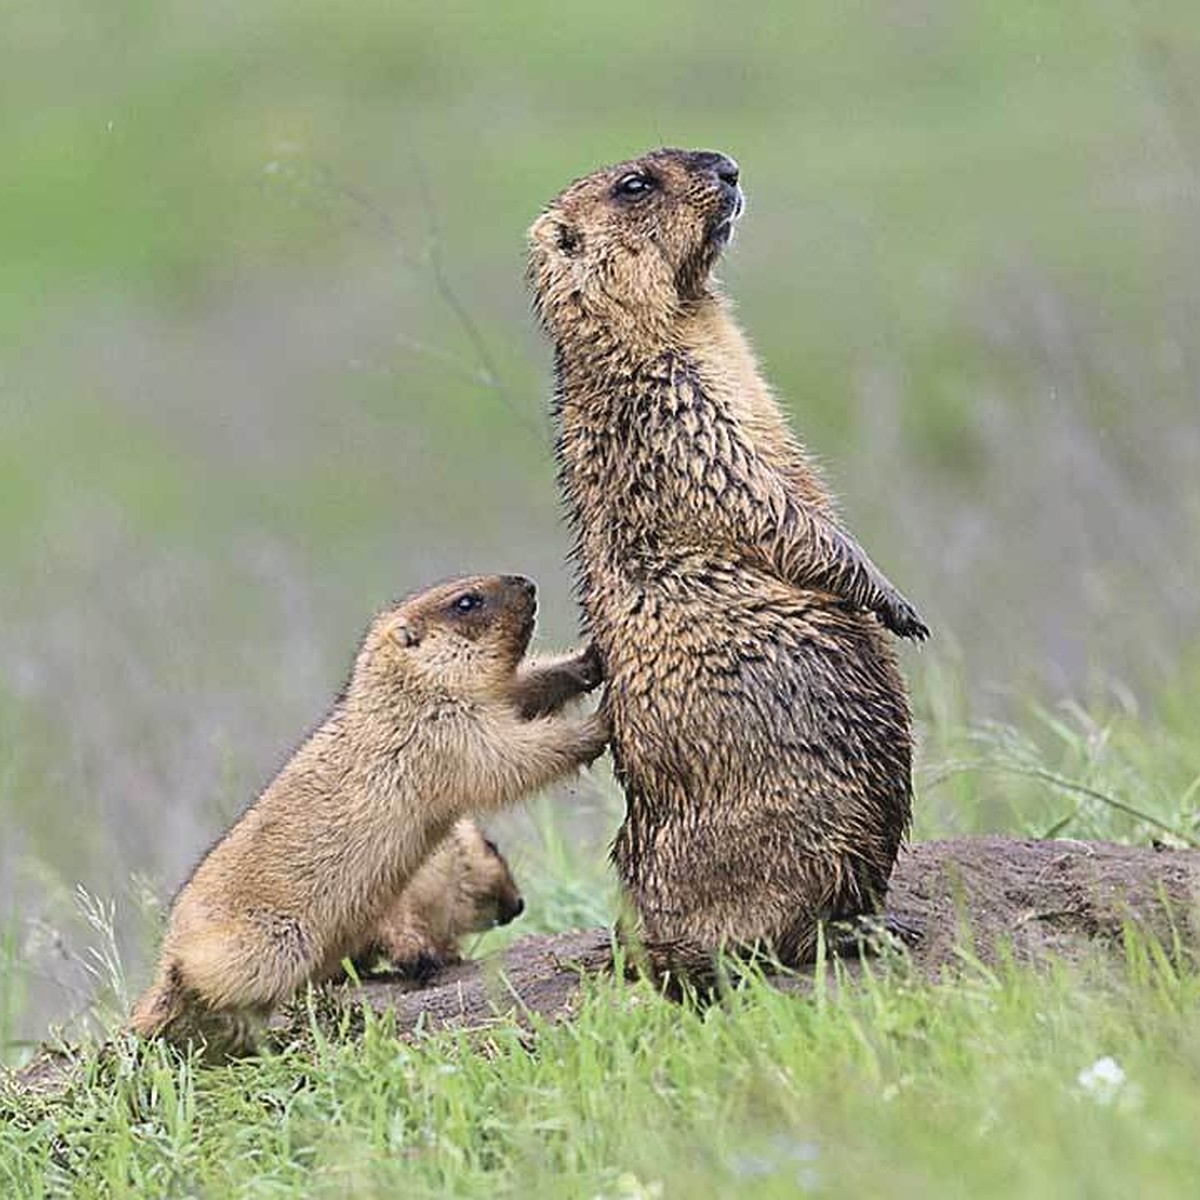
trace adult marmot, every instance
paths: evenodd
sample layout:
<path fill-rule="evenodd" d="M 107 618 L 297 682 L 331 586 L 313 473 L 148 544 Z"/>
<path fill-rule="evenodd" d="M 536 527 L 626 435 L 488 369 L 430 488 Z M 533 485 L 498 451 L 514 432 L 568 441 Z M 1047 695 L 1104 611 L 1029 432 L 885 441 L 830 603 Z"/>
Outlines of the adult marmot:
<path fill-rule="evenodd" d="M 912 745 L 908 699 L 884 630 L 921 639 L 928 633 L 920 618 L 839 523 L 829 494 L 788 426 L 710 273 L 743 207 L 737 165 L 724 154 L 661 149 L 578 180 L 555 199 L 530 230 L 530 277 L 536 311 L 555 346 L 557 453 L 562 487 L 575 531 L 579 586 L 589 629 L 603 660 L 615 766 L 627 798 L 627 814 L 613 847 L 614 860 L 639 917 L 641 939 L 663 965 L 703 962 L 721 945 L 765 947 L 789 964 L 812 957 L 819 921 L 878 911 L 910 813 Z"/>
<path fill-rule="evenodd" d="M 441 968 L 461 961 L 460 942 L 466 935 L 510 923 L 523 912 L 525 904 L 505 858 L 474 821 L 465 818 L 455 823 L 448 837 L 436 847 L 369 934 L 366 945 L 354 953 L 354 961 L 361 973 L 383 959 L 394 972 L 416 979 L 425 979 Z"/>
<path fill-rule="evenodd" d="M 518 711 L 532 697 L 568 698 L 582 689 L 590 654 L 523 670 L 520 666 L 532 633 L 536 606 L 534 583 L 519 576 L 474 576 L 437 586 L 377 615 L 362 642 L 348 684 L 330 712 L 244 815 L 211 849 L 173 902 L 154 983 L 134 1008 L 131 1028 L 144 1035 L 163 1033 L 177 1041 L 199 1035 L 216 1051 L 238 1052 L 252 1044 L 254 1024 L 306 982 L 335 975 L 342 958 L 359 950 L 394 899 L 461 816 L 506 805 L 596 759 L 608 741 L 604 716 L 551 713 L 525 720 Z"/>

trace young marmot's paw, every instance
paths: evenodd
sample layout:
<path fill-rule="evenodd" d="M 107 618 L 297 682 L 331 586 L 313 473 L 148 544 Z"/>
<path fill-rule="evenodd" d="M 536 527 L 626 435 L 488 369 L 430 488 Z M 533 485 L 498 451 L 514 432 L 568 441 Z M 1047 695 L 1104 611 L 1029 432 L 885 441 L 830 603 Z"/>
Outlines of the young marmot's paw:
<path fill-rule="evenodd" d="M 570 664 L 570 670 L 584 691 L 591 692 L 604 681 L 604 669 L 600 654 L 595 642 L 589 642 Z"/>
<path fill-rule="evenodd" d="M 390 961 L 388 974 L 423 985 L 426 984 L 444 968 L 462 961 L 457 954 L 442 954 L 422 950 L 415 956 Z"/>
<path fill-rule="evenodd" d="M 891 591 L 876 611 L 877 615 L 886 627 L 899 637 L 921 641 L 927 639 L 930 631 L 921 619 L 914 606 L 898 592 Z"/>

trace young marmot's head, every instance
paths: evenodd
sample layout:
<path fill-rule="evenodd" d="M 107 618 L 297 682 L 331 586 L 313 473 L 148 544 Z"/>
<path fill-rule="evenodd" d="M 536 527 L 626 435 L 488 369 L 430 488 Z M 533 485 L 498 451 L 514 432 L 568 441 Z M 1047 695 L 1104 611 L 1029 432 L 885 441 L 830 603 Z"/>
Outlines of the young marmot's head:
<path fill-rule="evenodd" d="M 397 972 L 421 979 L 461 957 L 461 940 L 468 935 L 512 922 L 524 910 L 524 901 L 504 856 L 473 820 L 461 818 L 432 853 L 378 923 L 359 958 L 364 970 L 381 957 Z"/>
<path fill-rule="evenodd" d="M 536 608 L 536 585 L 526 577 L 481 575 L 457 578 L 410 596 L 376 616 L 364 640 L 356 663 L 352 683 L 375 680 L 402 681 L 412 686 L 466 697 L 495 695 L 511 677 L 528 646 L 533 631 Z"/>
<path fill-rule="evenodd" d="M 458 880 L 460 902 L 458 932 L 481 932 L 499 925 L 509 924 L 524 911 L 524 901 L 506 860 L 496 845 L 473 821 L 465 820 L 456 825 L 452 835 L 457 845 L 461 869 Z"/>
<path fill-rule="evenodd" d="M 720 152 L 661 149 L 594 173 L 571 184 L 548 207 L 530 229 L 529 276 L 537 312 L 552 335 L 569 334 L 570 322 L 585 318 L 626 329 L 668 322 L 682 309 L 705 295 L 709 274 L 744 206 L 737 163 Z"/>

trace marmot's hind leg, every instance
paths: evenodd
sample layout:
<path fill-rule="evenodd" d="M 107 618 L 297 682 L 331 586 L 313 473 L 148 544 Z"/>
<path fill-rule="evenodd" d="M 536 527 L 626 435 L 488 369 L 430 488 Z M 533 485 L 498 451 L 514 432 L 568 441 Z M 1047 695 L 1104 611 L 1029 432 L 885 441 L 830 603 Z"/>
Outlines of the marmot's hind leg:
<path fill-rule="evenodd" d="M 151 986 L 138 1000 L 129 1021 L 129 1028 L 140 1037 L 149 1038 L 164 1034 L 183 1013 L 186 1007 L 186 996 L 179 963 L 174 960 L 157 976 Z"/>
<path fill-rule="evenodd" d="M 129 1022 L 129 1028 L 141 1038 L 161 1038 L 182 1049 L 190 1044 L 204 1047 L 204 1059 L 216 1061 L 253 1053 L 264 1015 L 256 1009 L 213 1009 L 205 1005 L 202 999 L 185 985 L 179 961 L 173 961 L 137 1002 Z"/>
<path fill-rule="evenodd" d="M 676 941 L 668 943 L 643 943 L 627 948 L 626 977 L 646 979 L 663 995 L 678 1002 L 692 999 L 704 1005 L 714 999 L 720 990 L 721 973 L 718 953 L 697 944 Z"/>
<path fill-rule="evenodd" d="M 631 941 L 623 937 L 618 928 L 618 934 L 626 948 L 626 977 L 648 979 L 659 992 L 671 999 L 706 1005 L 717 999 L 721 993 L 738 984 L 742 965 L 761 964 L 769 970 L 780 963 L 768 949 L 748 946 L 717 948 L 689 939 Z"/>

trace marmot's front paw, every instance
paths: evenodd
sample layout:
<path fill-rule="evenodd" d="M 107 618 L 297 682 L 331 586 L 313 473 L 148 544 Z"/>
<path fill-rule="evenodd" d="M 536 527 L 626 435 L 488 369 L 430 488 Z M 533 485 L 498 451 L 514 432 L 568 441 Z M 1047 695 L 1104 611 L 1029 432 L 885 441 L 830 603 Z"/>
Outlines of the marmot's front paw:
<path fill-rule="evenodd" d="M 921 641 L 929 637 L 929 630 L 919 616 L 913 605 L 897 592 L 893 591 L 886 596 L 883 602 L 877 610 L 877 614 L 885 626 L 897 636 Z"/>
<path fill-rule="evenodd" d="M 571 668 L 583 690 L 590 692 L 602 683 L 604 679 L 603 663 L 595 642 L 590 642 L 572 661 Z"/>
<path fill-rule="evenodd" d="M 448 955 L 433 953 L 423 950 L 414 957 L 394 960 L 391 965 L 394 973 L 402 978 L 423 984 L 428 983 L 440 970 L 462 960 L 456 955 Z"/>

